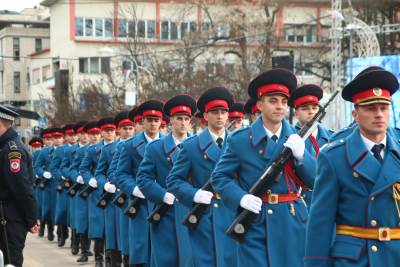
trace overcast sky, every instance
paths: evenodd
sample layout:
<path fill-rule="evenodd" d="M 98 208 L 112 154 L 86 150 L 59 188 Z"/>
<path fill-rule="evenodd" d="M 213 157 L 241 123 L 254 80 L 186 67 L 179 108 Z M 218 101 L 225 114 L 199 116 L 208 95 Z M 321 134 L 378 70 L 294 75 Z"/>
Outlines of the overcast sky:
<path fill-rule="evenodd" d="M 26 8 L 30 8 L 36 5 L 40 5 L 38 4 L 43 0 L 0 0 L 0 10 L 10 10 L 20 12 L 22 9 Z"/>

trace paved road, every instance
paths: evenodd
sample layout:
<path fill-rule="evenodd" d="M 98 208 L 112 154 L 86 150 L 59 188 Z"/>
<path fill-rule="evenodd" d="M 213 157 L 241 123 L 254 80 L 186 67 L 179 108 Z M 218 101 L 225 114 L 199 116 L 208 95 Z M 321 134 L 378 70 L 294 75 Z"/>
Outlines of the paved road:
<path fill-rule="evenodd" d="M 51 242 L 45 238 L 40 238 L 36 235 L 28 234 L 26 245 L 24 251 L 24 267 L 60 267 L 83 266 L 94 266 L 94 257 L 90 257 L 88 264 L 79 264 L 75 262 L 79 256 L 73 256 L 70 252 L 70 242 L 68 239 L 64 248 L 58 248 L 56 241 Z"/>

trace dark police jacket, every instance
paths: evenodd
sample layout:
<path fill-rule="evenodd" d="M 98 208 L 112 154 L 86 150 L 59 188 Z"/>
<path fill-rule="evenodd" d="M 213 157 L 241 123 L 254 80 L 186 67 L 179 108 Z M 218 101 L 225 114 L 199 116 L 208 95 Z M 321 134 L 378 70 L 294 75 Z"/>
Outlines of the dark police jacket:
<path fill-rule="evenodd" d="M 17 135 L 17 133 L 13 128 L 9 128 L 4 134 L 0 136 L 0 200 L 3 204 L 5 219 L 9 222 L 14 222 L 23 223 L 27 229 L 33 227 L 36 223 L 38 211 L 33 189 L 33 178 L 32 159 L 30 154 Z"/>

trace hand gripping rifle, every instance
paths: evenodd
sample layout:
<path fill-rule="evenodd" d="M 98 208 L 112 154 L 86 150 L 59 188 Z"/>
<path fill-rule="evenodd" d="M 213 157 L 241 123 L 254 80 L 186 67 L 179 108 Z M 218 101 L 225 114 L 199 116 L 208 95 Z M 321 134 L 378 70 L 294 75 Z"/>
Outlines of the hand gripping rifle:
<path fill-rule="evenodd" d="M 128 197 L 127 196 L 122 190 L 118 189 L 117 190 L 116 196 L 112 199 L 112 203 L 122 209 L 125 204 Z"/>
<path fill-rule="evenodd" d="M 93 187 L 88 184 L 82 189 L 83 190 L 79 193 L 79 197 L 80 197 L 85 200 L 86 200 L 91 193 L 95 190 L 98 189 Z"/>
<path fill-rule="evenodd" d="M 104 190 L 104 191 L 97 203 L 96 206 L 102 209 L 105 209 L 108 205 L 109 203 L 112 199 L 114 195 L 114 193 L 111 193 Z"/>
<path fill-rule="evenodd" d="M 261 176 L 254 185 L 250 188 L 249 193 L 250 194 L 260 197 L 269 189 L 274 181 L 279 182 L 282 172 L 287 161 L 291 159 L 292 155 L 292 152 L 289 148 L 285 147 L 279 155 Z M 229 228 L 227 229 L 226 234 L 232 238 L 240 242 L 244 242 L 245 235 L 251 222 L 254 213 L 245 209 L 242 209 Z M 322 120 L 326 114 L 326 110 L 329 105 L 335 98 L 339 91 L 335 91 L 325 105 L 320 107 L 319 111 L 314 116 L 314 117 L 301 128 L 297 134 L 305 140 L 310 136 L 317 126 Z"/>
<path fill-rule="evenodd" d="M 182 222 L 182 223 L 190 229 L 193 230 L 196 228 L 202 216 L 208 207 L 209 205 L 207 204 L 195 203 L 191 210 L 190 211 L 185 217 Z M 211 180 L 210 178 L 207 182 L 201 189 L 205 191 L 214 192 L 213 188 L 212 187 Z M 233 120 L 227 127 L 228 129 L 232 127 L 236 121 L 237 120 Z"/>

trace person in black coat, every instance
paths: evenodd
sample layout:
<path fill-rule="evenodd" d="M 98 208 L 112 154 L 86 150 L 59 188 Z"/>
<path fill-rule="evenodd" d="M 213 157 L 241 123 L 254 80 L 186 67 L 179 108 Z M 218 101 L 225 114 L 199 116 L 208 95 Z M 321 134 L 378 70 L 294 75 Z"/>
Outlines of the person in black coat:
<path fill-rule="evenodd" d="M 5 258 L 5 264 L 11 264 L 17 267 L 22 266 L 23 260 L 23 250 L 25 243 L 27 232 L 36 233 L 39 228 L 37 214 L 38 214 L 36 201 L 33 188 L 33 178 L 32 159 L 30 154 L 18 136 L 17 132 L 12 128 L 12 124 L 18 114 L 11 110 L 5 107 L 0 105 L 0 248 L 4 254 Z"/>

